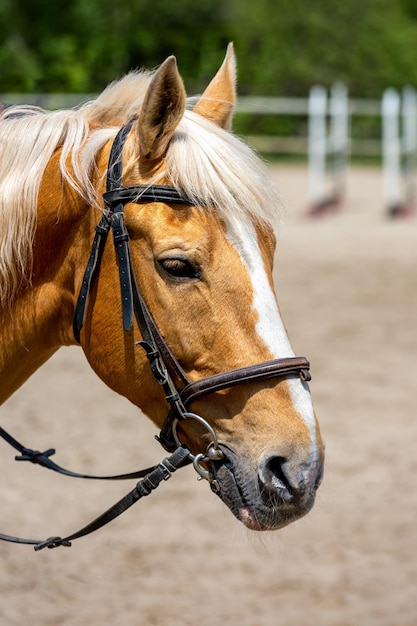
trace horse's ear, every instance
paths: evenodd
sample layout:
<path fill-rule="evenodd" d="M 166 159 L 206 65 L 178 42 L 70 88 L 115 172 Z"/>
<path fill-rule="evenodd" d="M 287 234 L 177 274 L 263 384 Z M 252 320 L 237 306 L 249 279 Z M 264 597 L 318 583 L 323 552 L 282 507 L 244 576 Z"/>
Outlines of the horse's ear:
<path fill-rule="evenodd" d="M 236 101 L 236 61 L 234 51 L 233 44 L 229 43 L 224 61 L 222 65 L 198 101 L 193 110 L 202 116 L 212 121 L 221 127 L 230 130 L 234 108 Z"/>
<path fill-rule="evenodd" d="M 141 158 L 158 159 L 164 155 L 175 130 L 184 113 L 186 101 L 186 95 L 183 83 L 178 71 L 175 56 L 169 56 L 155 73 L 148 87 L 141 110 L 138 123 L 139 154 Z"/>

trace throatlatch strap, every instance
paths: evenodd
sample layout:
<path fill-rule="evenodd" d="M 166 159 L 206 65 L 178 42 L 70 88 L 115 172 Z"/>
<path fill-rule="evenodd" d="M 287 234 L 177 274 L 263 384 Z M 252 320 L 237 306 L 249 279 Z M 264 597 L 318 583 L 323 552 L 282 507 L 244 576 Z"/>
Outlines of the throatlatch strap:
<path fill-rule="evenodd" d="M 80 344 L 80 332 L 84 324 L 87 302 L 93 281 L 99 269 L 107 238 L 110 227 L 110 221 L 104 214 L 96 228 L 96 233 L 94 238 L 90 255 L 84 274 L 82 283 L 77 300 L 73 323 L 73 331 L 76 341 Z"/>
<path fill-rule="evenodd" d="M 84 274 L 82 283 L 76 304 L 73 325 L 73 332 L 77 343 L 80 343 L 80 333 L 85 321 L 86 308 L 93 281 L 99 269 L 107 238 L 108 233 L 111 225 L 111 215 L 104 214 L 96 228 L 96 233 L 94 238 L 90 255 Z M 111 148 L 106 183 L 106 189 L 108 193 L 121 185 L 122 163 L 121 155 L 124 143 L 133 123 L 133 121 L 120 129 L 116 136 Z"/>
<path fill-rule="evenodd" d="M 115 247 L 118 255 L 123 312 L 123 324 L 126 331 L 131 329 L 133 321 L 132 271 L 130 265 L 129 235 L 124 223 L 124 205 L 129 202 L 136 203 L 162 202 L 167 203 L 194 204 L 194 201 L 188 198 L 174 187 L 161 185 L 139 185 L 127 187 L 122 187 L 122 154 L 124 143 L 133 124 L 133 121 L 120 129 L 116 136 L 110 151 L 105 193 L 103 197 L 107 210 L 98 224 L 76 305 L 73 324 L 73 330 L 76 341 L 80 344 L 80 333 L 85 321 L 86 308 L 93 281 L 99 270 L 102 257 L 110 227 L 112 227 Z M 160 350 L 168 361 L 172 369 L 185 385 L 189 382 L 180 366 L 160 336 L 159 331 L 148 310 L 148 326 L 153 329 L 152 334 Z"/>

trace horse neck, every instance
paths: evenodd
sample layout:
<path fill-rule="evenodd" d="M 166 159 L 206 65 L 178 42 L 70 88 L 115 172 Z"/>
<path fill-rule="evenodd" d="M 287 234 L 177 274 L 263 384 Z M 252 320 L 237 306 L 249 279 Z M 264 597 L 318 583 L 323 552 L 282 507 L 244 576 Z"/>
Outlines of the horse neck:
<path fill-rule="evenodd" d="M 0 312 L 0 340 L 2 347 L 0 354 L 0 374 L 2 381 L 0 388 L 0 404 L 24 383 L 59 347 L 75 343 L 72 331 L 72 321 L 81 266 L 87 258 L 97 213 L 67 185 L 63 185 L 56 155 L 46 169 L 39 195 L 38 217 L 33 252 L 33 271 L 30 283 L 19 291 L 10 308 Z"/>

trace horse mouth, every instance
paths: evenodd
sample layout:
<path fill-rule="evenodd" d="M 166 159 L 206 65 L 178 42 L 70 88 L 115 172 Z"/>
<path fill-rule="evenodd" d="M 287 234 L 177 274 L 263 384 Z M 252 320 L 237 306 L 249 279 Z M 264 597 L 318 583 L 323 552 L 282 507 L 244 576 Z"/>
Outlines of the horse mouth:
<path fill-rule="evenodd" d="M 282 499 L 279 495 L 266 492 L 260 484 L 256 472 L 248 471 L 245 462 L 240 461 L 236 454 L 224 446 L 220 446 L 226 459 L 220 463 L 213 463 L 214 482 L 212 484 L 212 489 L 220 498 L 238 520 L 247 528 L 254 531 L 268 531 L 281 529 L 307 514 L 313 506 L 315 498 L 315 490 L 304 495 L 296 494 L 289 499 Z"/>

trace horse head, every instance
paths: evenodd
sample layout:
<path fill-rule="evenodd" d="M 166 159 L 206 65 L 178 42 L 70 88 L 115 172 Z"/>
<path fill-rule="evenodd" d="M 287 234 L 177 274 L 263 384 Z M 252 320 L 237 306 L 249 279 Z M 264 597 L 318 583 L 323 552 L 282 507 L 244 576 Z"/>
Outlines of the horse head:
<path fill-rule="evenodd" d="M 234 49 L 229 45 L 225 62 L 200 98 L 188 101 L 174 57 L 168 58 L 156 72 L 129 76 L 108 87 L 98 99 L 66 117 L 67 131 L 59 131 L 56 148 L 45 167 L 39 193 L 37 225 L 33 245 L 33 271 L 30 286 L 17 294 L 13 330 L 3 328 L 4 336 L 19 345 L 32 345 L 32 360 L 19 375 L 24 378 L 61 345 L 75 343 L 71 322 L 85 281 L 85 267 L 91 257 L 91 243 L 98 220 L 112 222 L 114 215 L 104 203 L 113 176 L 121 178 L 115 193 L 124 241 L 128 241 L 128 262 L 108 240 L 100 253 L 100 266 L 84 304 L 78 339 L 92 368 L 108 386 L 134 403 L 160 428 L 165 425 L 170 408 L 160 380 L 152 374 L 141 324 L 122 322 L 125 294 L 120 287 L 123 271 L 131 272 L 161 342 L 167 347 L 176 366 L 171 374 L 176 390 L 192 385 L 186 409 L 195 418 L 171 421 L 172 435 L 199 459 L 199 471 L 208 473 L 213 489 L 248 528 L 259 530 L 280 528 L 310 511 L 322 475 L 323 445 L 311 401 L 307 375 L 299 376 L 302 366 L 290 367 L 283 374 L 282 361 L 294 362 L 294 355 L 279 310 L 273 286 L 274 231 L 272 227 L 277 201 L 265 166 L 254 152 L 229 131 L 236 99 Z M 230 372 L 229 384 L 218 384 L 196 394 L 196 384 Z M 117 157 L 108 169 L 115 135 L 122 125 L 125 129 Z M 4 370 L 18 372 L 24 361 L 17 356 L 4 363 Z M 31 125 L 30 114 L 27 120 L 10 119 L 6 131 L 14 138 L 13 125 Z M 149 197 L 155 186 L 175 191 Z M 19 385 L 18 374 L 10 383 L 10 392 Z M 27 325 L 33 322 L 33 327 L 29 343 Z M 136 189 L 136 197 L 125 193 L 125 189 Z M 259 376 L 259 363 L 266 375 Z M 59 114 L 53 118 L 57 128 Z"/>
<path fill-rule="evenodd" d="M 149 82 L 139 115 L 128 135 L 123 153 L 123 186 L 172 185 L 186 195 L 188 203 L 156 202 L 126 202 L 123 217 L 130 239 L 132 261 L 142 295 L 164 339 L 190 382 L 273 359 L 294 356 L 277 306 L 272 277 L 275 238 L 269 221 L 271 196 L 264 172 L 254 156 L 229 131 L 235 100 L 235 59 L 232 48 L 212 82 L 190 111 L 186 109 L 185 89 L 173 57 L 166 60 Z M 323 449 L 306 382 L 294 375 L 281 380 L 249 381 L 195 399 L 190 410 L 203 417 L 215 431 L 223 459 L 211 463 L 217 492 L 237 517 L 251 529 L 279 528 L 310 510 L 321 475 Z M 152 374 L 142 349 L 137 345 L 141 340 L 140 330 L 135 325 L 125 333 L 120 318 L 121 305 L 114 248 L 105 249 L 93 307 L 89 307 L 86 324 L 81 334 L 81 343 L 92 367 L 109 386 L 133 401 L 161 428 L 167 415 L 167 402 Z M 177 437 L 196 454 L 205 452 L 211 442 L 210 435 L 197 420 L 187 420 L 177 426 Z M 108 150 L 104 149 L 98 170 L 106 171 Z"/>

